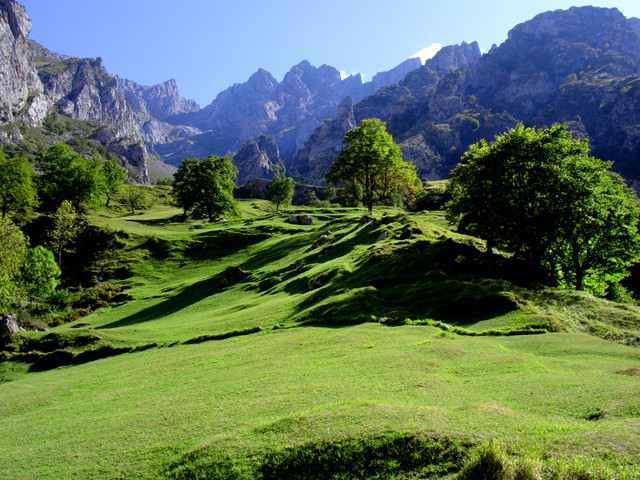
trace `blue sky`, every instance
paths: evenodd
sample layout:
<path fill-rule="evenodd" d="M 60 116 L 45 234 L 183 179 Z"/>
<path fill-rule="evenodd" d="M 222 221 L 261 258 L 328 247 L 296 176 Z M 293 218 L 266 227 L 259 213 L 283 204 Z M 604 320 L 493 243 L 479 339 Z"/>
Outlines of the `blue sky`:
<path fill-rule="evenodd" d="M 327 64 L 347 73 L 361 72 L 368 79 L 377 72 L 387 70 L 421 50 L 435 44 L 446 45 L 477 40 L 483 52 L 506 39 L 508 30 L 542 12 L 578 5 L 617 7 L 627 17 L 640 17 L 640 0 L 630 0 L 581 2 L 577 1 L 451 0 L 224 0 L 19 0 L 32 19 L 33 27 L 30 37 L 51 50 L 80 57 L 101 57 L 109 72 L 149 86 L 175 77 L 182 95 L 206 106 L 221 91 L 233 84 L 243 82 L 259 68 L 265 68 L 280 80 L 291 67 L 305 58 L 316 66 Z"/>

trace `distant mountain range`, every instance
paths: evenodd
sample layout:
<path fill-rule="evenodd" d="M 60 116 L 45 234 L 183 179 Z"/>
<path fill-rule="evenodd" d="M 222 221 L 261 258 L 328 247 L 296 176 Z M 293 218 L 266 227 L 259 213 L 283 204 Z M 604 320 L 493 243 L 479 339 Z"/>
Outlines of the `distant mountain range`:
<path fill-rule="evenodd" d="M 88 140 L 121 157 L 136 181 L 149 182 L 148 166 L 167 172 L 161 161 L 177 166 L 183 157 L 203 157 L 210 154 L 232 155 L 239 170 L 237 184 L 257 176 L 268 178 L 284 168 L 299 181 L 319 185 L 342 145 L 343 134 L 365 118 L 382 118 L 401 147 L 405 158 L 415 163 L 421 177 L 432 179 L 446 178 L 468 146 L 481 138 L 490 139 L 521 121 L 528 125 L 543 126 L 565 121 L 576 135 L 590 138 L 594 155 L 610 161 L 636 188 L 640 182 L 640 19 L 627 19 L 616 9 L 580 7 L 543 13 L 511 30 L 506 41 L 482 56 L 476 42 L 445 47 L 423 65 L 417 57 L 405 61 L 390 71 L 378 74 L 365 84 L 359 74 L 342 79 L 339 71 L 331 66 L 314 67 L 305 60 L 293 67 L 279 83 L 268 71 L 260 69 L 244 83 L 230 86 L 204 108 L 181 97 L 174 79 L 152 87 L 109 75 L 99 59 L 78 59 L 54 53 L 27 39 L 31 23 L 23 8 L 13 0 L 0 0 L 0 142 L 12 144 L 26 143 L 25 128 L 45 129 L 56 115 L 84 122 Z M 66 137 L 46 134 L 43 142 Z"/>

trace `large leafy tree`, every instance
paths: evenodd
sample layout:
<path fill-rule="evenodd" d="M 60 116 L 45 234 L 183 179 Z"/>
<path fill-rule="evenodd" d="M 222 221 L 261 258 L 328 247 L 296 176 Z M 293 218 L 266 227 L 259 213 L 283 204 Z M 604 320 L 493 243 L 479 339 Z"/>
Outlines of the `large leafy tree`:
<path fill-rule="evenodd" d="M 45 300 L 53 293 L 60 282 L 58 278 L 61 274 L 52 252 L 42 246 L 38 246 L 27 250 L 24 264 L 21 271 L 21 282 L 25 292 L 33 299 Z"/>
<path fill-rule="evenodd" d="M 361 124 L 353 130 L 347 132 L 343 141 L 344 147 L 332 165 L 327 176 L 327 181 L 336 184 L 340 183 L 347 185 L 349 193 L 358 197 L 353 199 L 360 201 L 371 211 L 376 202 L 389 200 L 395 193 L 409 197 L 414 195 L 420 182 L 415 172 L 415 166 L 408 162 L 403 161 L 400 148 L 393 140 L 392 136 L 386 131 L 386 124 L 378 119 L 363 119 Z"/>
<path fill-rule="evenodd" d="M 195 205 L 198 198 L 198 172 L 200 160 L 196 158 L 184 158 L 174 175 L 173 186 L 173 192 L 177 205 L 183 209 L 185 218 Z"/>
<path fill-rule="evenodd" d="M 7 310 L 12 304 L 17 287 L 20 270 L 24 263 L 27 249 L 27 243 L 22 231 L 7 218 L 0 218 L 0 312 Z"/>
<path fill-rule="evenodd" d="M 54 228 L 50 233 L 51 241 L 51 245 L 58 257 L 58 266 L 60 269 L 62 262 L 62 256 L 63 252 L 72 252 L 74 243 L 82 227 L 77 212 L 69 200 L 64 200 L 57 209 L 54 215 Z"/>
<path fill-rule="evenodd" d="M 65 199 L 70 201 L 77 210 L 84 210 L 97 204 L 99 198 L 105 189 L 102 160 L 97 158 L 86 160 L 69 146 L 62 143 L 57 143 L 47 149 L 38 160 L 37 164 L 42 172 L 37 179 L 38 186 L 43 208 L 48 211 L 55 211 Z"/>
<path fill-rule="evenodd" d="M 588 140 L 575 140 L 563 124 L 546 129 L 526 128 L 521 124 L 489 144 L 483 140 L 471 146 L 456 169 L 451 174 L 448 190 L 452 197 L 447 215 L 450 222 L 457 223 L 460 230 L 486 239 L 489 252 L 494 247 L 513 253 L 517 259 L 545 278 L 561 285 L 603 293 L 607 283 L 616 282 L 626 274 L 626 270 L 640 255 L 640 237 L 638 233 L 638 216 L 640 212 L 637 198 L 620 177 L 609 170 L 611 164 L 589 156 Z"/>
<path fill-rule="evenodd" d="M 291 204 L 293 198 L 295 181 L 292 178 L 281 175 L 277 175 L 272 179 L 269 191 L 269 198 L 276 206 L 276 211 L 278 211 L 281 203 L 286 206 Z"/>
<path fill-rule="evenodd" d="M 4 152 L 0 149 L 0 208 L 3 219 L 11 211 L 22 211 L 28 209 L 35 204 L 36 198 L 35 188 L 33 184 L 33 170 L 28 160 L 24 157 L 20 157 L 8 159 L 5 157 Z"/>
<path fill-rule="evenodd" d="M 120 166 L 117 162 L 117 157 L 111 157 L 105 161 L 102 166 L 102 173 L 104 181 L 104 190 L 107 197 L 106 207 L 109 208 L 112 197 L 120 192 L 123 186 L 128 173 L 126 169 Z"/>
<path fill-rule="evenodd" d="M 174 182 L 173 186 L 176 202 L 184 211 L 186 216 L 190 214 L 197 218 L 208 217 L 211 222 L 224 214 L 235 212 L 235 203 L 233 197 L 234 184 L 233 179 L 238 171 L 228 156 L 220 157 L 212 155 L 201 160 L 195 159 L 185 159 L 174 176 Z"/>

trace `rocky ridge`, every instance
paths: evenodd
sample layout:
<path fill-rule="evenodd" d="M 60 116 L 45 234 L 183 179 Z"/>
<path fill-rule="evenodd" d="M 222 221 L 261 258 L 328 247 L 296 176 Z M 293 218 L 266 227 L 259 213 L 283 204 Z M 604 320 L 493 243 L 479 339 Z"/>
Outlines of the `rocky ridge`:
<path fill-rule="evenodd" d="M 23 7 L 13 0 L 0 0 L 0 99 L 0 124 L 5 125 L 0 136 L 1 141 L 15 144 L 22 140 L 22 132 L 18 126 L 40 127 L 49 114 L 60 114 L 77 120 L 99 123 L 101 128 L 91 128 L 94 140 L 104 145 L 107 151 L 112 152 L 121 157 L 133 180 L 142 183 L 149 183 L 147 168 L 148 153 L 141 135 L 135 114 L 117 86 L 117 79 L 109 75 L 102 65 L 100 59 L 78 59 L 52 53 L 36 43 L 26 39 L 31 27 L 31 22 Z"/>
<path fill-rule="evenodd" d="M 381 118 L 403 150 L 404 158 L 416 164 L 418 172 L 423 178 L 433 179 L 446 178 L 470 144 L 484 138 L 489 140 L 520 122 L 533 126 L 548 126 L 564 121 L 579 138 L 589 137 L 593 155 L 614 162 L 613 168 L 624 175 L 637 189 L 640 185 L 640 115 L 640 20 L 625 18 L 618 10 L 592 7 L 575 7 L 543 13 L 511 30 L 506 41 L 484 55 L 472 44 L 444 48 L 421 68 L 409 73 L 399 84 L 384 88 L 353 106 L 353 115 L 357 124 L 364 118 Z M 344 134 L 337 129 L 334 137 L 319 136 L 330 129 L 324 126 L 317 130 L 292 163 L 331 165 L 332 160 L 323 155 L 309 157 L 306 152 L 317 150 L 320 142 L 337 142 Z M 321 179 L 327 168 L 306 177 L 304 171 L 296 170 L 300 181 Z"/>
<path fill-rule="evenodd" d="M 357 101 L 374 92 L 380 85 L 397 82 L 408 72 L 420 66 L 420 60 L 413 57 L 388 72 L 377 74 L 371 82 L 363 83 L 360 74 L 342 78 L 338 70 L 328 65 L 314 67 L 306 60 L 292 67 L 280 83 L 266 70 L 260 69 L 244 83 L 234 85 L 217 95 L 213 102 L 199 111 L 179 114 L 167 119 L 170 124 L 188 126 L 198 130 L 185 141 L 178 141 L 174 138 L 162 144 L 155 144 L 155 148 L 168 162 L 177 163 L 186 156 L 200 157 L 212 153 L 220 155 L 238 151 L 246 139 L 265 134 L 274 139 L 285 162 L 290 162 L 296 152 L 302 149 L 315 128 L 321 125 L 325 119 L 335 117 L 341 102 L 348 96 Z"/>
<path fill-rule="evenodd" d="M 278 147 L 275 141 L 271 138 L 261 134 L 256 137 L 249 139 L 243 144 L 239 151 L 233 158 L 233 162 L 238 169 L 236 180 L 236 184 L 243 185 L 250 179 L 271 179 L 276 175 L 285 171 L 284 165 L 280 157 Z"/>

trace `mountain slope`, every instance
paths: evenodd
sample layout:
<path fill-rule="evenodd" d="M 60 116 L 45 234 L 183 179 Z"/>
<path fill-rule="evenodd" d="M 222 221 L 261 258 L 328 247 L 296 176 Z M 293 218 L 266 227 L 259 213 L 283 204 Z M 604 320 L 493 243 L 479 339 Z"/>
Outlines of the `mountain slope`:
<path fill-rule="evenodd" d="M 614 169 L 624 174 L 629 182 L 636 185 L 640 178 L 640 169 L 637 160 L 640 149 L 638 124 L 640 65 L 640 20 L 625 18 L 618 10 L 589 7 L 575 7 L 570 9 L 543 13 L 511 30 L 505 42 L 473 62 L 459 62 L 451 73 L 426 66 L 410 74 L 397 86 L 385 89 L 353 106 L 356 123 L 365 118 L 378 117 L 388 122 L 388 129 L 403 149 L 405 159 L 413 161 L 422 176 L 430 179 L 445 178 L 471 143 L 483 138 L 490 139 L 521 121 L 528 125 L 548 126 L 556 122 L 567 122 L 576 135 L 590 137 L 594 155 L 614 162 Z M 437 58 L 446 61 L 445 52 L 439 52 L 428 64 Z"/>

